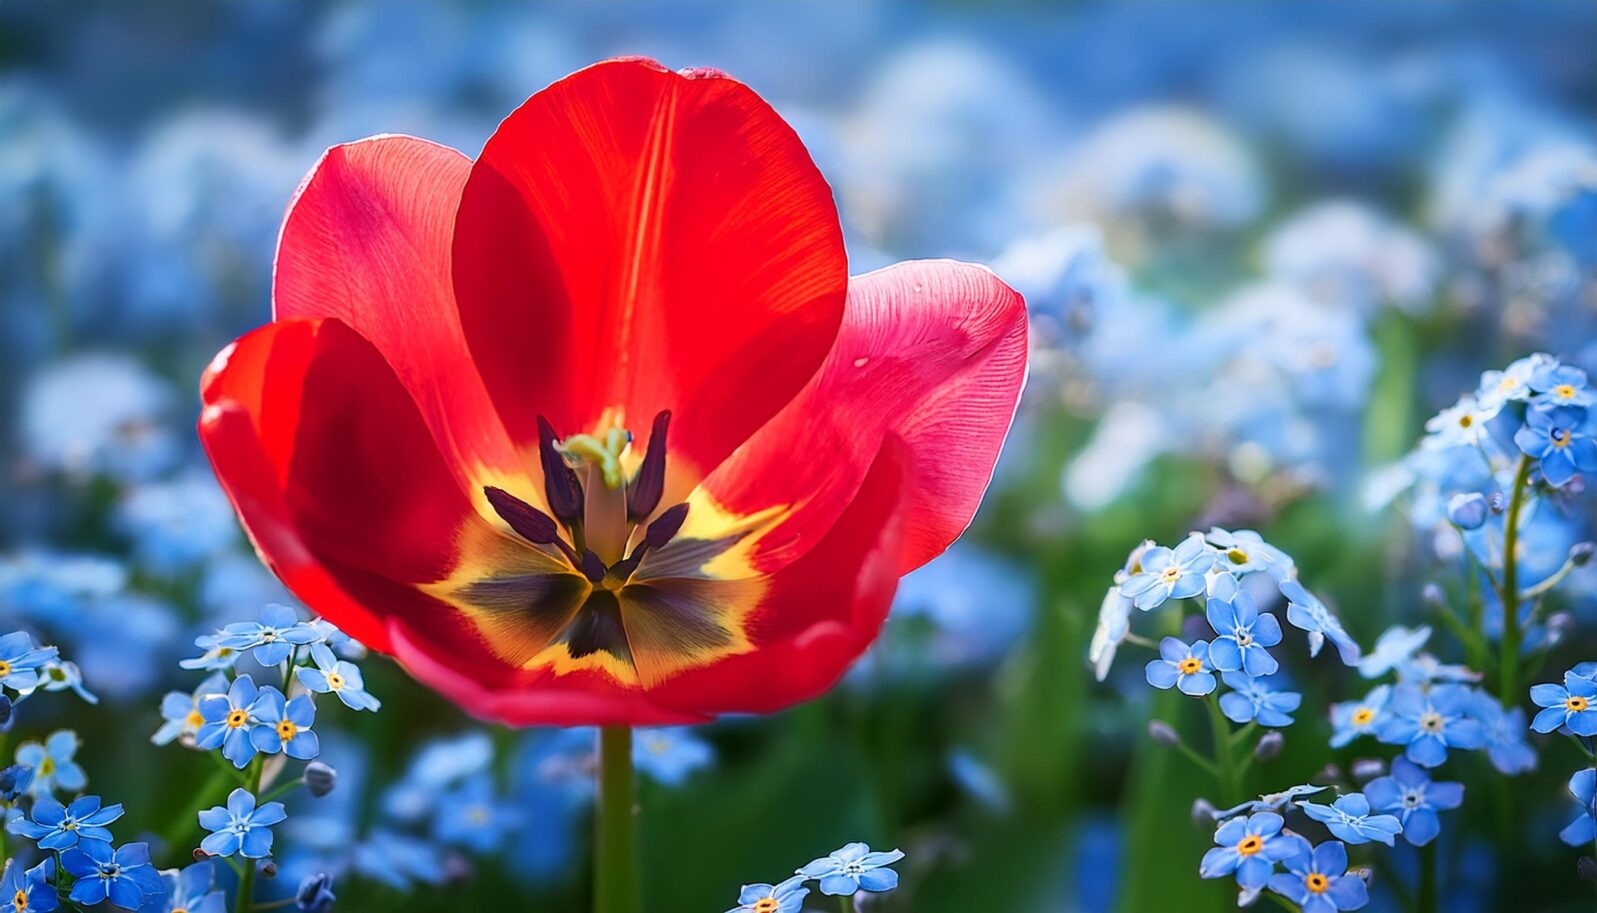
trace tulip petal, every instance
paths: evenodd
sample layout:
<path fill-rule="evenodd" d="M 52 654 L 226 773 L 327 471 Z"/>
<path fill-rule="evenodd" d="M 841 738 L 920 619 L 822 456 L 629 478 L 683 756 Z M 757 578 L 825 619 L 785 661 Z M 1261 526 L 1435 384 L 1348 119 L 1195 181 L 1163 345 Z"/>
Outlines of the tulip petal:
<path fill-rule="evenodd" d="M 908 518 L 903 509 L 918 476 L 912 464 L 915 455 L 900 438 L 889 436 L 849 505 L 820 543 L 766 581 L 766 593 L 743 624 L 753 649 L 677 675 L 649 691 L 658 705 L 684 707 L 707 713 L 771 712 L 826 692 L 868 647 L 881 628 L 896 589 Z"/>
<path fill-rule="evenodd" d="M 415 587 L 444 578 L 456 565 L 467 532 L 483 543 L 507 542 L 475 510 L 438 450 L 416 406 L 373 345 L 335 319 L 277 322 L 247 335 L 219 355 L 205 376 L 200 434 L 215 469 L 261 556 L 296 595 L 349 633 L 377 649 L 386 649 L 386 629 L 371 606 L 425 616 L 441 636 L 470 637 L 471 631 L 457 632 L 438 602 Z"/>
<path fill-rule="evenodd" d="M 790 401 L 821 364 L 837 333 L 847 287 L 846 257 L 831 191 L 793 130 L 749 88 L 717 72 L 674 73 L 650 61 L 614 60 L 586 68 L 537 93 L 506 119 L 486 145 L 464 187 L 455 229 L 454 282 L 465 336 L 495 404 L 514 440 L 536 441 L 536 416 L 545 414 L 562 435 L 594 431 L 606 413 L 640 432 L 662 409 L 673 412 L 665 505 L 669 505 Z"/>
<path fill-rule="evenodd" d="M 918 261 L 899 264 L 853 279 L 839 340 L 819 373 L 793 402 L 709 477 L 692 500 L 684 535 L 715 539 L 714 531 L 697 526 L 727 515 L 751 516 L 770 508 L 782 509 L 774 524 L 744 546 L 752 569 L 769 573 L 791 563 L 824 536 L 851 499 L 887 434 L 899 436 L 914 454 L 904 510 L 905 547 L 900 574 L 922 565 L 945 549 L 968 525 L 989 482 L 1024 383 L 1027 354 L 1027 317 L 1021 296 L 983 267 L 949 261 Z"/>
<path fill-rule="evenodd" d="M 475 472 L 485 468 L 508 473 L 521 470 L 516 451 L 495 412 L 465 343 L 452 289 L 451 254 L 455 214 L 472 162 L 456 150 L 408 136 L 382 136 L 330 148 L 302 183 L 285 217 L 274 270 L 273 301 L 276 320 L 336 317 L 376 346 L 417 405 L 463 488 L 476 493 L 482 486 Z"/>

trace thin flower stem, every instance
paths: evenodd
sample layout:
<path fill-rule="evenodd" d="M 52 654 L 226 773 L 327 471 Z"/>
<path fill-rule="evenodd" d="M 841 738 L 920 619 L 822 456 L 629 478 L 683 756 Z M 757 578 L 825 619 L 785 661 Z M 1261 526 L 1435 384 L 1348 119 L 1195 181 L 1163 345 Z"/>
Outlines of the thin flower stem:
<path fill-rule="evenodd" d="M 1416 913 L 1436 913 L 1438 900 L 1437 877 L 1436 842 L 1433 841 L 1420 848 L 1420 871 Z"/>
<path fill-rule="evenodd" d="M 855 913 L 856 907 L 852 895 L 839 895 L 839 905 L 842 913 Z"/>
<path fill-rule="evenodd" d="M 1211 694 L 1204 701 L 1208 709 L 1215 754 L 1214 766 L 1223 801 L 1226 806 L 1234 805 L 1241 800 L 1240 777 L 1236 765 L 1229 723 L 1219 706 L 1218 699 Z"/>
<path fill-rule="evenodd" d="M 249 913 L 252 904 L 253 886 L 256 870 L 255 860 L 246 859 L 239 877 L 238 892 L 235 902 L 235 913 Z M 258 795 L 263 771 L 263 756 L 258 755 L 251 761 L 245 786 L 251 794 Z"/>
<path fill-rule="evenodd" d="M 1218 779 L 1219 775 L 1217 769 L 1211 761 L 1200 754 L 1184 742 L 1177 742 L 1175 747 L 1196 766 L 1210 776 Z"/>
<path fill-rule="evenodd" d="M 282 783 L 272 789 L 259 799 L 263 803 L 277 799 L 289 791 L 301 785 L 305 782 L 303 777 L 298 777 Z"/>
<path fill-rule="evenodd" d="M 1523 506 L 1531 467 L 1531 458 L 1522 454 L 1517 465 L 1512 489 L 1504 520 L 1504 539 L 1503 576 L 1499 595 L 1503 610 L 1503 630 L 1500 645 L 1499 668 L 1499 701 L 1505 707 L 1518 706 L 1520 629 L 1518 616 L 1519 598 L 1516 552 L 1518 541 L 1518 527 Z"/>
<path fill-rule="evenodd" d="M 1277 894 L 1272 891 L 1265 891 L 1264 896 L 1268 897 L 1285 910 L 1295 913 L 1301 913 L 1301 908 L 1295 903 L 1281 895 Z"/>
<path fill-rule="evenodd" d="M 595 871 L 595 913 L 641 913 L 641 895 L 638 871 L 634 775 L 632 759 L 632 730 L 626 726 L 605 726 L 600 731 L 600 774 Z"/>

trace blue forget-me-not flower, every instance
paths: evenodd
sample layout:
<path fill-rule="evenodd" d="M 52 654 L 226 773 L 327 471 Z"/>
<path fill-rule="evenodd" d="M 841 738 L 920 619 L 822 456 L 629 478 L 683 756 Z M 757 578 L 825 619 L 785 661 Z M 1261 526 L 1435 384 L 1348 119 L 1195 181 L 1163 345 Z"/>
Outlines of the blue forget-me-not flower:
<path fill-rule="evenodd" d="M 257 805 L 256 796 L 240 786 L 230 793 L 225 807 L 216 806 L 199 813 L 199 824 L 211 833 L 201 841 L 200 848 L 210 855 L 226 857 L 237 855 L 252 859 L 265 858 L 271 854 L 273 835 L 270 828 L 287 818 L 283 804 L 275 801 Z"/>
<path fill-rule="evenodd" d="M 1164 637 L 1159 646 L 1160 658 L 1148 662 L 1145 669 L 1146 680 L 1153 686 L 1160 689 L 1178 688 L 1181 692 L 1191 696 L 1204 696 L 1216 690 L 1217 682 L 1209 664 L 1209 644 L 1200 640 L 1189 646 L 1176 637 Z"/>
<path fill-rule="evenodd" d="M 1397 816 L 1402 825 L 1402 833 L 1407 843 L 1421 847 L 1433 840 L 1441 832 L 1438 811 L 1454 809 L 1461 805 L 1464 795 L 1464 785 L 1454 782 L 1433 782 L 1425 770 L 1400 756 L 1393 761 L 1389 775 L 1370 780 L 1363 792 L 1375 810 Z"/>
<path fill-rule="evenodd" d="M 817 858 L 798 870 L 796 874 L 818 881 L 821 892 L 827 895 L 850 896 L 862 890 L 875 893 L 890 891 L 897 887 L 899 875 L 889 866 L 905 857 L 901 851 L 872 852 L 866 843 L 848 843 L 828 856 Z"/>
<path fill-rule="evenodd" d="M 1371 803 L 1364 793 L 1353 793 L 1336 798 L 1330 806 L 1306 802 L 1299 805 L 1307 816 L 1326 825 L 1332 834 L 1347 843 L 1356 844 L 1378 841 L 1390 846 L 1394 844 L 1396 835 L 1402 830 L 1402 824 L 1395 815 L 1372 813 Z"/>

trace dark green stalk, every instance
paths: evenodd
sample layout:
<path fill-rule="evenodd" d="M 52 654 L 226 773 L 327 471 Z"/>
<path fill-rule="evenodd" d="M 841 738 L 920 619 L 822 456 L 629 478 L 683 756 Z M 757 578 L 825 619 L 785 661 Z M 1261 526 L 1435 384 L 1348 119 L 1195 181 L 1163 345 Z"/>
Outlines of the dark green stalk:
<path fill-rule="evenodd" d="M 634 776 L 632 758 L 632 730 L 626 726 L 605 726 L 600 731 L 600 777 L 596 834 L 595 881 L 595 913 L 639 913 L 642 905 L 638 866 Z"/>

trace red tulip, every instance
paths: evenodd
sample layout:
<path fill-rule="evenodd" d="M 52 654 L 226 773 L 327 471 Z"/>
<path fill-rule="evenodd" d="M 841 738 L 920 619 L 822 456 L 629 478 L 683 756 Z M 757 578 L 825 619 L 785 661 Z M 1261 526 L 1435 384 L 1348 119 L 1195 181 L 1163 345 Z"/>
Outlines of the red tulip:
<path fill-rule="evenodd" d="M 826 691 L 877 636 L 900 576 L 939 554 L 971 521 L 1007 432 L 1027 369 L 1026 315 L 1021 298 L 985 268 L 947 261 L 907 262 L 850 280 L 833 195 L 792 129 L 749 88 L 716 71 L 671 72 L 650 61 L 616 60 L 586 68 L 533 96 L 502 123 L 477 160 L 420 139 L 385 135 L 330 149 L 299 188 L 283 225 L 273 284 L 274 321 L 224 348 L 203 376 L 200 433 L 215 470 L 262 558 L 308 606 L 477 715 L 518 724 L 644 724 L 699 721 L 721 712 L 770 712 Z"/>

